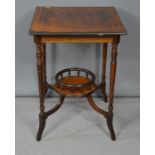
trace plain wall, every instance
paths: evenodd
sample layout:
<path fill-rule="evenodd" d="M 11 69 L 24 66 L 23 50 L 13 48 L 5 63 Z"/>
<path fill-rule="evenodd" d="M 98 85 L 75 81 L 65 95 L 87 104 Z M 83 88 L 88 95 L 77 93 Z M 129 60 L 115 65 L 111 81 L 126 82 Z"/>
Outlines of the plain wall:
<path fill-rule="evenodd" d="M 140 43 L 140 7 L 139 0 L 16 0 L 16 53 L 15 57 L 16 67 L 16 79 L 15 84 L 16 92 L 16 96 L 38 96 L 38 86 L 36 64 L 35 50 L 35 46 L 33 42 L 33 37 L 28 34 L 29 27 L 31 23 L 32 17 L 36 6 L 112 6 L 116 7 L 121 18 L 128 32 L 128 35 L 122 37 L 118 49 L 118 61 L 115 91 L 115 96 L 139 96 L 140 90 L 140 49 L 139 47 Z M 96 73 L 98 83 L 101 79 L 101 63 L 102 65 L 101 56 L 102 46 L 99 44 L 47 44 L 47 76 L 48 82 L 53 82 L 55 73 L 63 68 L 75 66 L 79 67 L 83 67 L 88 69 Z M 108 85 L 109 75 L 110 55 L 111 45 L 109 45 L 108 51 L 107 74 L 107 87 Z"/>

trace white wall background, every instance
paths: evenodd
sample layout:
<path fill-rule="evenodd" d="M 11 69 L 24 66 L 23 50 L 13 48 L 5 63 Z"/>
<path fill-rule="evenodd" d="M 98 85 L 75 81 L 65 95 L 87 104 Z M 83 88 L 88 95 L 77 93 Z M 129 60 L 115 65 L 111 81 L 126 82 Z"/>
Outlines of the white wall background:
<path fill-rule="evenodd" d="M 139 96 L 140 84 L 139 85 L 140 68 L 139 64 L 140 62 L 139 58 L 140 52 L 139 43 L 140 39 L 140 27 L 139 29 L 140 19 L 139 15 L 140 9 L 140 4 L 139 0 L 16 0 L 16 84 L 16 96 L 34 96 L 38 95 L 38 87 L 36 65 L 35 52 L 35 48 L 32 36 L 28 36 L 28 32 L 34 10 L 36 6 L 88 6 L 114 6 L 118 11 L 121 18 L 125 25 L 128 32 L 128 36 L 122 36 L 119 46 L 118 64 L 117 73 L 115 92 L 115 96 Z M 80 67 L 84 67 L 96 73 L 98 77 L 98 80 L 100 80 L 101 72 L 101 46 L 98 44 L 54 44 L 50 45 L 47 45 L 47 76 L 49 82 L 53 82 L 55 73 L 61 69 L 67 67 L 76 66 Z M 108 65 L 107 67 L 109 68 L 110 60 L 110 52 L 111 46 L 109 46 Z M 109 69 L 107 71 L 107 80 L 109 76 Z"/>

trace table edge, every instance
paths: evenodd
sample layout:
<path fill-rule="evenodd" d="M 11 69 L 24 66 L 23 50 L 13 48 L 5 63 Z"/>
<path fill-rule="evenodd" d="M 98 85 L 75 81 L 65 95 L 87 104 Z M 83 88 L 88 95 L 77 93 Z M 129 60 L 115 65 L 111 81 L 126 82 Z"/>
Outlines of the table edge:
<path fill-rule="evenodd" d="M 47 32 L 35 32 L 29 31 L 29 35 L 37 35 L 42 36 L 40 35 L 55 36 L 106 36 L 121 35 L 127 35 L 128 34 L 127 31 L 121 33 L 117 32 L 119 33 L 109 33 L 111 32 L 107 33 L 97 32 L 98 33 L 94 32 L 96 33 L 91 32 L 83 33 L 77 32 L 79 33 L 73 32 L 64 32 L 66 33 L 62 32 L 51 33 Z"/>
<path fill-rule="evenodd" d="M 31 29 L 32 25 L 33 19 L 32 20 L 31 25 L 29 29 L 29 35 L 49 35 L 54 36 L 52 35 L 57 36 L 103 36 L 107 35 L 105 36 L 118 35 L 127 35 L 128 33 L 124 25 L 124 24 L 121 19 L 119 14 L 114 6 L 106 6 L 102 7 L 96 6 L 94 7 L 87 7 L 85 8 L 113 8 L 116 12 L 118 16 L 119 17 L 122 24 L 124 28 L 124 31 L 122 32 L 42 32 L 44 31 L 40 32 L 34 31 Z M 35 10 L 38 8 L 47 8 L 50 6 L 37 6 Z M 67 8 L 71 8 L 70 6 L 66 6 L 68 7 L 64 7 Z M 79 7 L 74 7 L 76 8 L 80 8 L 81 6 L 77 6 Z M 34 13 L 33 17 L 34 19 L 35 11 Z M 82 6 L 84 9 L 85 7 L 85 6 Z M 55 8 L 58 6 L 54 7 L 56 6 L 53 7 Z M 50 7 L 52 7 L 51 5 Z M 61 8 L 60 6 L 59 8 Z M 62 8 L 64 8 L 63 6 Z"/>

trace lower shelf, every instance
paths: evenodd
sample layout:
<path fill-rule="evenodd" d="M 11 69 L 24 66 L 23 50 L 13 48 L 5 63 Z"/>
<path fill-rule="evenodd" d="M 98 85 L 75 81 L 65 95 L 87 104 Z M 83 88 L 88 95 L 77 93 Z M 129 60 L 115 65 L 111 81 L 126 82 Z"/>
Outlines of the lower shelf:
<path fill-rule="evenodd" d="M 54 90 L 58 93 L 64 96 L 79 96 L 77 97 L 85 96 L 92 93 L 96 91 L 97 87 L 95 83 L 92 83 L 94 84 L 90 84 L 92 85 L 88 87 L 79 88 L 81 87 L 77 88 L 66 88 L 68 87 L 64 88 L 65 87 L 61 88 L 59 85 L 55 84 L 53 86 Z"/>
<path fill-rule="evenodd" d="M 57 73 L 56 76 L 55 81 L 56 79 L 56 84 L 53 85 L 54 90 L 60 94 L 66 96 L 85 96 L 94 92 L 97 88 L 96 84 L 95 83 L 95 74 L 88 70 L 81 68 L 67 68 Z"/>

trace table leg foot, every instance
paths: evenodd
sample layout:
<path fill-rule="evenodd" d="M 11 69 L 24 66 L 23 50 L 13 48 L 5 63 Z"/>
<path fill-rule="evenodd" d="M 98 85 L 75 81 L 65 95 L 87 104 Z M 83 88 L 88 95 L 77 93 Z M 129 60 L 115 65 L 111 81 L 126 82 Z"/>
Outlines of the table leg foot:
<path fill-rule="evenodd" d="M 46 121 L 46 119 L 43 114 L 40 113 L 39 116 L 39 127 L 36 139 L 38 141 L 42 140 L 41 139 L 42 134 L 45 127 Z"/>
<path fill-rule="evenodd" d="M 116 140 L 115 131 L 114 133 L 113 124 L 113 115 L 108 115 L 107 120 L 107 125 L 109 129 L 111 136 L 111 138 L 114 142 Z"/>
<path fill-rule="evenodd" d="M 107 124 L 111 135 L 111 139 L 113 140 L 117 140 L 116 139 L 113 127 L 113 100 L 114 94 L 115 78 L 116 74 L 117 58 L 117 48 L 120 38 L 120 36 L 117 36 L 113 38 L 112 46 L 111 59 L 110 75 L 110 82 L 109 97 L 109 104 L 108 111 Z"/>
<path fill-rule="evenodd" d="M 39 117 L 39 127 L 38 132 L 36 138 L 37 141 L 40 141 L 42 136 L 42 134 L 46 124 L 46 120 L 48 117 L 50 115 L 54 113 L 60 108 L 63 103 L 65 96 L 60 96 L 60 98 L 58 104 L 55 106 L 50 110 L 46 112 L 40 112 Z"/>

